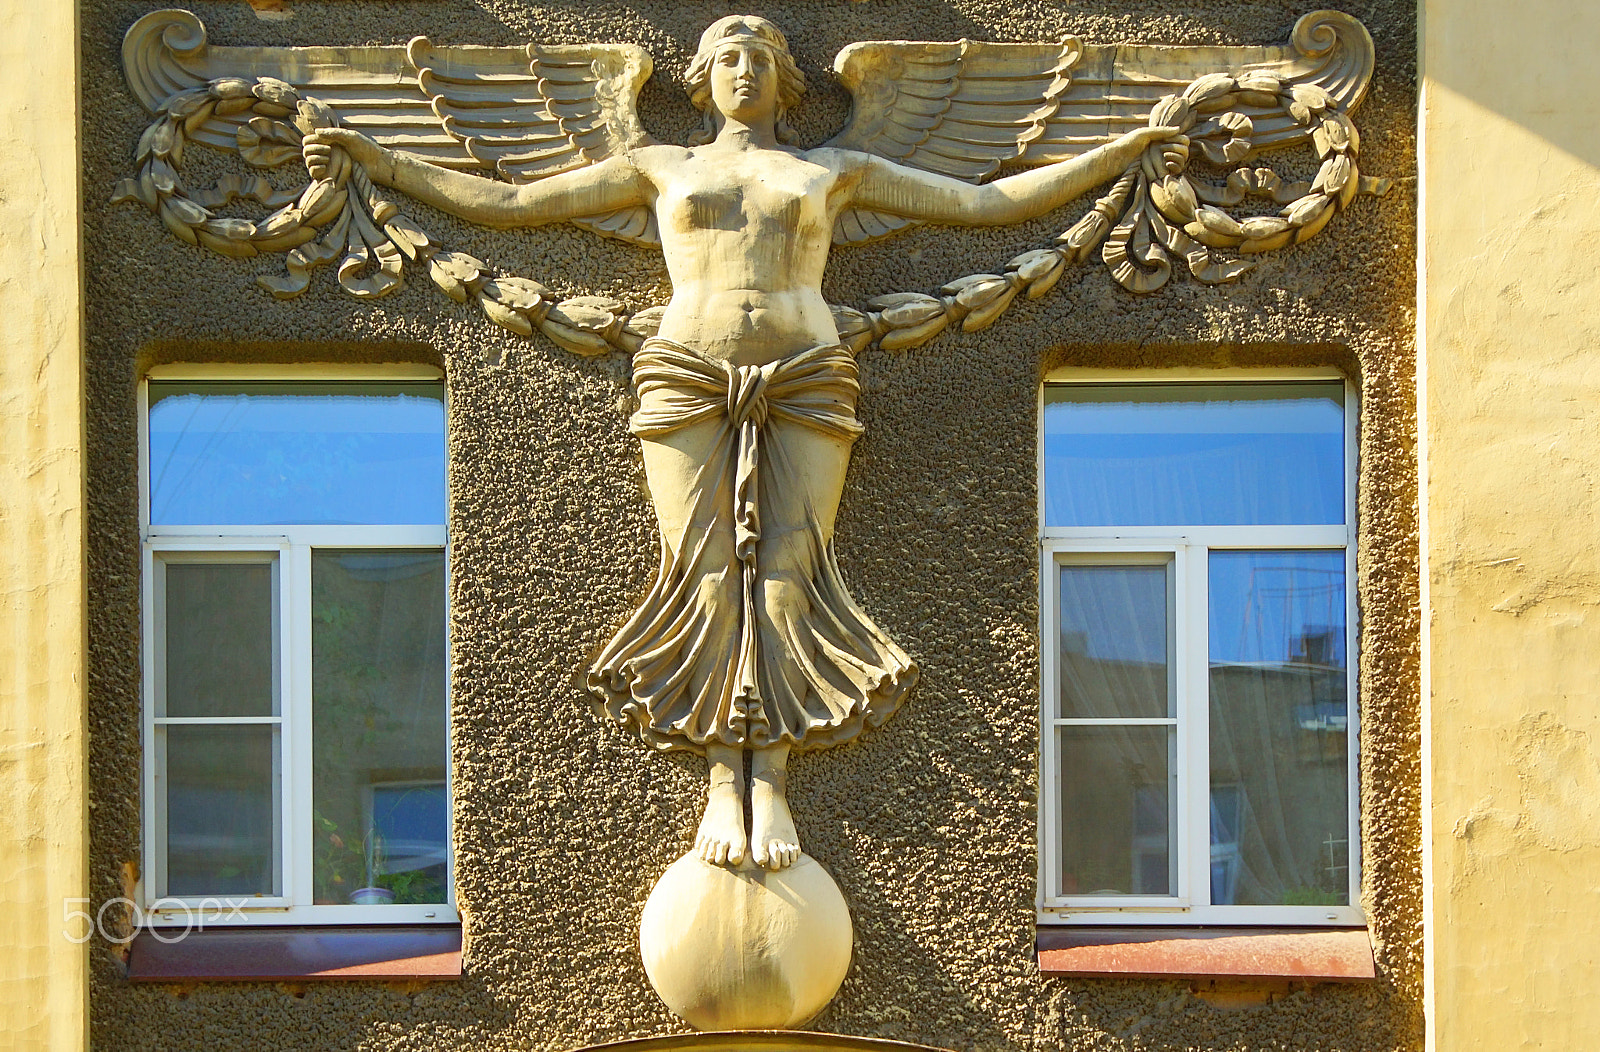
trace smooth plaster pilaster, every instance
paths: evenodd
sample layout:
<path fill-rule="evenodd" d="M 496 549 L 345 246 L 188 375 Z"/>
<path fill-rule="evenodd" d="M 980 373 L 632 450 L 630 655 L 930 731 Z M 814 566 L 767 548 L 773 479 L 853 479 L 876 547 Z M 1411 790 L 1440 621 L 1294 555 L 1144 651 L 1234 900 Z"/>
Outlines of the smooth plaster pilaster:
<path fill-rule="evenodd" d="M 1600 560 L 1600 275 L 1593 258 L 1600 231 L 1600 67 L 1594 60 L 1600 9 L 1567 0 L 1530 0 L 1511 9 L 1490 0 L 1423 0 L 1420 432 L 1424 483 L 1425 738 L 1428 1033 L 1430 1049 L 1591 1048 L 1599 1025 L 1596 887 L 1600 873 Z"/>
<path fill-rule="evenodd" d="M 0 142 L 0 301 L 0 646 L 0 899 L 0 1044 L 16 1052 L 84 1049 L 87 1045 L 87 948 L 63 937 L 63 904 L 86 894 L 87 818 L 85 785 L 84 558 L 77 12 L 71 0 L 0 1 Z"/>

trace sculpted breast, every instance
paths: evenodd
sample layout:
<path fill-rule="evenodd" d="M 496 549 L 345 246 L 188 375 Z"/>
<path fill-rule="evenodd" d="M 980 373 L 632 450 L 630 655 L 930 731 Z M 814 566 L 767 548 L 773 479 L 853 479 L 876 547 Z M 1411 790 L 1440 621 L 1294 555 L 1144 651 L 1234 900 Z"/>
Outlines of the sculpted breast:
<path fill-rule="evenodd" d="M 721 230 L 746 232 L 760 236 L 796 236 L 806 225 L 822 222 L 825 205 L 824 194 L 808 192 L 814 188 L 804 184 L 794 185 L 787 181 L 743 180 L 691 186 L 664 202 L 665 219 L 683 231 Z"/>
<path fill-rule="evenodd" d="M 747 224 L 744 207 L 745 194 L 742 187 L 735 185 L 723 187 L 711 187 L 693 190 L 684 195 L 680 208 L 675 210 L 681 217 L 683 226 L 692 230 L 712 229 L 729 230 L 743 229 Z"/>

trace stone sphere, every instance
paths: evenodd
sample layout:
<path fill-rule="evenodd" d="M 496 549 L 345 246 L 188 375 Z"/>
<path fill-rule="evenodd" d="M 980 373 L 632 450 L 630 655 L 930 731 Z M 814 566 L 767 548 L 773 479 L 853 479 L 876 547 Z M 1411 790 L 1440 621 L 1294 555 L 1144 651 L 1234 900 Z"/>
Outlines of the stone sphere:
<path fill-rule="evenodd" d="M 783 1029 L 797 1026 L 817 1014 L 834 997 L 849 968 L 853 931 L 848 909 L 836 882 L 820 864 L 805 854 L 788 869 L 772 873 L 748 860 L 737 868 L 709 865 L 690 853 L 677 860 L 657 882 L 644 907 L 640 931 L 640 950 L 646 972 L 657 993 L 670 1009 L 699 1030 Z"/>

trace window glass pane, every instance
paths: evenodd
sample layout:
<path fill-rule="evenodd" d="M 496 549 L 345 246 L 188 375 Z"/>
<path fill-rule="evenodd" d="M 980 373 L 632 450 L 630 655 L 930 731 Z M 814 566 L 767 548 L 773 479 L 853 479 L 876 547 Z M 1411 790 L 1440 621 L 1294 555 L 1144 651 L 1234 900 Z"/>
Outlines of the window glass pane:
<path fill-rule="evenodd" d="M 1211 880 L 1214 904 L 1348 905 L 1349 808 L 1345 558 L 1344 551 L 1213 551 L 1210 556 L 1210 638 Z"/>
<path fill-rule="evenodd" d="M 442 524 L 444 520 L 445 468 L 444 391 L 439 383 L 275 383 L 153 382 L 149 384 L 150 509 L 152 523 L 242 525 L 301 524 Z"/>
<path fill-rule="evenodd" d="M 447 884 L 445 561 L 441 551 L 316 551 L 312 553 L 313 783 L 313 893 L 315 903 L 445 903 Z"/>
<path fill-rule="evenodd" d="M 1060 683 L 1059 718 L 1119 717 L 1160 718 L 1172 716 L 1169 683 L 1169 611 L 1167 566 L 1159 564 L 1126 566 L 1070 565 L 1060 566 Z"/>
<path fill-rule="evenodd" d="M 165 738 L 167 882 L 166 894 L 176 896 L 236 895 L 281 895 L 278 879 L 279 812 L 278 729 L 275 725 L 175 725 L 157 730 Z"/>
<path fill-rule="evenodd" d="M 190 717 L 268 715 L 277 714 L 273 566 L 269 563 L 201 563 L 167 560 L 163 565 L 165 584 L 164 690 L 157 699 L 157 716 Z"/>
<path fill-rule="evenodd" d="M 1058 727 L 1062 828 L 1060 870 L 1062 895 L 1172 895 L 1176 888 L 1175 859 L 1172 848 L 1171 806 L 1174 728 L 1163 726 Z"/>
<path fill-rule="evenodd" d="M 1343 384 L 1336 382 L 1252 384 L 1050 384 L 1045 386 L 1045 526 L 1317 524 L 1344 522 Z"/>

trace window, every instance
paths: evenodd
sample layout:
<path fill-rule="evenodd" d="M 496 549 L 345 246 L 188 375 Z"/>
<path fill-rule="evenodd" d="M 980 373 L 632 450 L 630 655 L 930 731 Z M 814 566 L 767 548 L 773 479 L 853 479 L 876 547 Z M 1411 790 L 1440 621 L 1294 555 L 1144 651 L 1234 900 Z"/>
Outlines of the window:
<path fill-rule="evenodd" d="M 414 922 L 454 922 L 449 848 L 445 514 L 445 399 L 438 372 L 408 368 L 301 371 L 168 367 L 155 371 L 142 387 L 141 510 L 144 545 L 144 902 L 158 924 Z"/>
<path fill-rule="evenodd" d="M 1041 411 L 1042 690 L 1040 922 L 1360 925 L 1356 794 L 1353 560 L 1355 399 L 1349 384 L 1329 373 L 1119 376 L 1082 372 L 1044 384 Z"/>

